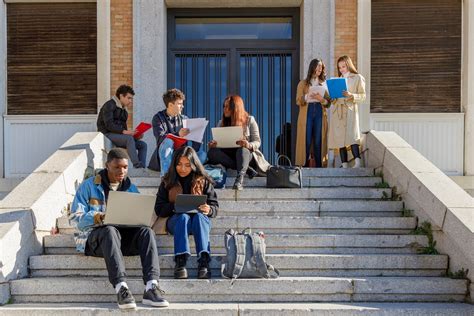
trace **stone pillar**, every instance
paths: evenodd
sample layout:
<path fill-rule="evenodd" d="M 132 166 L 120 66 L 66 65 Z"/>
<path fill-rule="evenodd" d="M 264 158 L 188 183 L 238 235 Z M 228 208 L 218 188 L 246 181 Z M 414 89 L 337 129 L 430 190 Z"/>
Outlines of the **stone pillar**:
<path fill-rule="evenodd" d="M 464 175 L 474 176 L 474 88 L 474 1 L 463 1 L 463 39 L 463 50 L 462 54 L 463 58 L 462 63 L 462 94 L 461 96 L 462 110 L 465 114 L 465 133 L 464 142 L 465 146 L 464 155 Z"/>
<path fill-rule="evenodd" d="M 164 107 L 161 97 L 167 87 L 167 16 L 165 0 L 133 0 L 133 75 L 134 89 L 136 93 L 134 100 L 134 127 L 141 121 L 151 122 L 153 115 Z M 144 138 L 148 145 L 148 160 L 154 150 L 155 141 L 152 133 L 148 132 Z"/>
<path fill-rule="evenodd" d="M 300 80 L 306 76 L 310 61 L 315 58 L 322 58 L 326 65 L 329 77 L 335 69 L 332 61 L 334 60 L 334 45 L 335 5 L 333 1 L 319 0 L 304 0 L 301 6 L 300 19 L 301 19 L 300 38 Z"/>
<path fill-rule="evenodd" d="M 4 147 L 3 137 L 4 131 L 4 123 L 3 117 L 6 113 L 6 109 L 7 97 L 6 93 L 7 91 L 7 85 L 6 81 L 7 75 L 7 37 L 6 32 L 7 25 L 6 20 L 6 5 L 4 1 L 0 1 L 0 115 L 2 115 L 0 119 L 0 153 L 2 153 L 0 156 L 0 178 L 4 177 L 4 161 L 3 157 Z"/>
<path fill-rule="evenodd" d="M 362 132 L 370 131 L 370 101 L 371 59 L 371 0 L 358 0 L 358 11 L 357 18 L 358 24 L 357 41 L 358 71 L 363 75 L 366 80 L 366 99 L 364 103 L 360 104 L 359 108 L 360 128 Z"/>

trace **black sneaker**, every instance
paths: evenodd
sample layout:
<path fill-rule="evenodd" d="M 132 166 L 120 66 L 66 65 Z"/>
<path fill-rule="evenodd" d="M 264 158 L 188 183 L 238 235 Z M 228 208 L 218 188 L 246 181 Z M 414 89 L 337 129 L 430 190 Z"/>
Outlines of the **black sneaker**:
<path fill-rule="evenodd" d="M 164 299 L 163 296 L 166 293 L 161 289 L 160 289 L 158 285 L 154 284 L 153 284 L 151 289 L 148 289 L 150 290 L 144 292 L 143 299 L 142 303 L 146 305 L 152 306 L 155 307 L 167 307 L 169 306 L 169 302 Z"/>
<path fill-rule="evenodd" d="M 176 262 L 174 270 L 174 278 L 177 279 L 187 279 L 188 277 L 187 269 L 186 268 L 187 256 L 186 254 L 183 254 L 175 256 L 175 262 Z"/>
<path fill-rule="evenodd" d="M 250 180 L 251 179 L 252 179 L 258 175 L 258 172 L 253 168 L 249 166 L 246 172 L 246 173 Z"/>
<path fill-rule="evenodd" d="M 209 261 L 210 263 L 211 259 L 208 253 L 203 252 L 198 260 L 198 279 L 210 279 L 211 277 L 211 271 L 209 265 Z"/>
<path fill-rule="evenodd" d="M 120 309 L 136 309 L 136 303 L 134 298 L 132 294 L 128 288 L 124 286 L 122 286 L 117 294 L 117 299 L 118 305 Z"/>

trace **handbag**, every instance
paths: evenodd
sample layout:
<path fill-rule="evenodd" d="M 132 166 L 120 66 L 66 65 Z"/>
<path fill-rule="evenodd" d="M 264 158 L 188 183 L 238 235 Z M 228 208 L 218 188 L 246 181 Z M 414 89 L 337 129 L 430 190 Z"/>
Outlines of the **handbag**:
<path fill-rule="evenodd" d="M 279 155 L 277 159 L 277 165 L 272 165 L 267 171 L 267 175 L 266 188 L 303 188 L 303 182 L 302 169 L 296 166 L 292 166 L 290 159 L 284 155 Z M 289 166 L 278 165 L 280 158 L 285 158 L 289 162 Z"/>

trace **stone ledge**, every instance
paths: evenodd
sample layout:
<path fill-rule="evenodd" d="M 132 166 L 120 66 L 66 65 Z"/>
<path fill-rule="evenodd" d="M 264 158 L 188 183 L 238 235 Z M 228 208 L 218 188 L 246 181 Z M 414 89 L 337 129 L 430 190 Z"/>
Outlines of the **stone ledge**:
<path fill-rule="evenodd" d="M 432 223 L 433 229 L 440 232 L 434 235 L 439 245 L 443 245 L 443 249 L 451 258 L 450 266 L 454 267 L 474 267 L 474 219 L 474 199 L 419 153 L 394 132 L 384 132 L 370 131 L 366 138 L 366 144 L 369 149 L 369 167 L 376 168 L 383 171 L 385 181 L 397 188 L 397 194 L 401 194 L 406 208 L 414 210 L 420 222 L 427 221 Z M 471 268 L 469 276 L 473 280 L 474 274 Z M 462 257 L 469 262 L 460 261 Z M 454 252 L 461 251 L 461 255 Z"/>

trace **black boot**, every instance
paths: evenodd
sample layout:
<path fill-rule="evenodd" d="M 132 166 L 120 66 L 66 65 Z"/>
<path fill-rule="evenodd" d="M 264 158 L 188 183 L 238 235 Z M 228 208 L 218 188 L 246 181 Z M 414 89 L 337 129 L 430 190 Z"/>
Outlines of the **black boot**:
<path fill-rule="evenodd" d="M 242 190 L 243 188 L 243 183 L 244 175 L 242 174 L 239 174 L 236 178 L 233 187 L 234 190 Z"/>
<path fill-rule="evenodd" d="M 258 175 L 258 172 L 253 168 L 249 166 L 246 173 L 248 175 L 249 179 L 252 179 Z"/>
<path fill-rule="evenodd" d="M 198 260 L 198 279 L 210 279 L 211 277 L 211 272 L 209 267 L 209 263 L 211 259 L 208 253 L 203 252 Z"/>
<path fill-rule="evenodd" d="M 174 278 L 177 279 L 186 279 L 188 278 L 188 274 L 186 268 L 187 255 L 186 254 L 182 254 L 180 255 L 176 255 L 175 257 L 175 261 Z"/>

